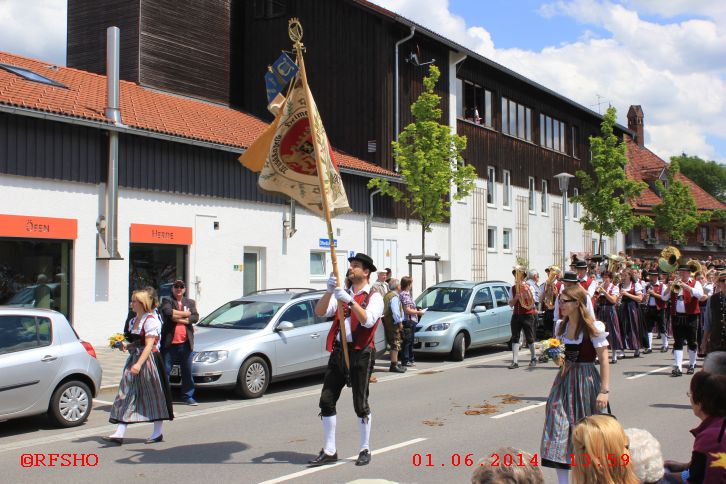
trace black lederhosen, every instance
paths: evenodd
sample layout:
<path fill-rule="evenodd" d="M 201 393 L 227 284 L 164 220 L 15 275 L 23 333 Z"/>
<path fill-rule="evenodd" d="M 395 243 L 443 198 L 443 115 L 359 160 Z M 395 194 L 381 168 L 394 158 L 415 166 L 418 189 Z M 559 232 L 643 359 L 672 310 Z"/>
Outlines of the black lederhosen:
<path fill-rule="evenodd" d="M 646 306 L 645 315 L 645 332 L 652 332 L 652 328 L 656 327 L 660 334 L 667 334 L 667 327 L 666 320 L 664 316 L 664 310 L 662 309 L 659 310 L 657 306 Z"/>
<path fill-rule="evenodd" d="M 525 340 L 528 345 L 533 344 L 535 336 L 534 333 L 534 324 L 535 322 L 533 314 L 513 314 L 510 322 L 511 332 L 511 344 L 519 344 L 521 331 L 523 330 L 525 335 Z"/>
<path fill-rule="evenodd" d="M 683 344 L 687 342 L 688 349 L 692 351 L 696 351 L 698 347 L 698 342 L 697 338 L 698 330 L 698 314 L 686 314 L 678 313 L 672 316 L 672 323 L 674 338 L 674 349 L 678 350 L 683 348 Z"/>
<path fill-rule="evenodd" d="M 348 344 L 348 349 L 350 364 L 350 376 L 353 398 L 354 409 L 358 417 L 363 418 L 367 417 L 370 413 L 368 402 L 369 379 L 370 371 L 369 367 L 374 349 L 369 347 L 359 351 L 353 349 L 353 344 Z M 324 382 L 319 403 L 321 411 L 320 415 L 324 417 L 336 415 L 336 404 L 343 388 L 346 384 L 346 374 L 344 365 L 342 348 L 340 342 L 336 341 L 330 356 L 324 378 Z"/>

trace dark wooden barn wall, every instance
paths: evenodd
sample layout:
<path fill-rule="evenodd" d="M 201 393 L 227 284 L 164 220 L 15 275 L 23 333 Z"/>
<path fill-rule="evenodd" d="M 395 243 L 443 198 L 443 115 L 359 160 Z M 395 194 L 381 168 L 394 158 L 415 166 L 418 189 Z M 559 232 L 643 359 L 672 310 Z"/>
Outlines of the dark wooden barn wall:
<path fill-rule="evenodd" d="M 140 0 L 72 0 L 68 2 L 67 21 L 67 66 L 105 75 L 106 71 L 106 29 L 112 25 L 120 28 L 120 78 L 126 80 L 138 83 L 139 47 L 139 16 Z"/>

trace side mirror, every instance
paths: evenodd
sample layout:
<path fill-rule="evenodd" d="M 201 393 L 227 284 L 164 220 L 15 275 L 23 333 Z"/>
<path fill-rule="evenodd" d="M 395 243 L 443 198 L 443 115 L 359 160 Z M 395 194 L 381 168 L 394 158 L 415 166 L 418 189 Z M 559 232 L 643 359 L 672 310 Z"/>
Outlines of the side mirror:
<path fill-rule="evenodd" d="M 483 304 L 479 304 L 481 305 L 476 305 L 472 310 L 473 313 L 482 313 L 487 311 L 487 309 L 485 305 Z"/>
<path fill-rule="evenodd" d="M 275 331 L 280 332 L 288 331 L 294 329 L 294 324 L 290 322 L 286 321 L 283 321 L 279 323 L 275 329 Z"/>

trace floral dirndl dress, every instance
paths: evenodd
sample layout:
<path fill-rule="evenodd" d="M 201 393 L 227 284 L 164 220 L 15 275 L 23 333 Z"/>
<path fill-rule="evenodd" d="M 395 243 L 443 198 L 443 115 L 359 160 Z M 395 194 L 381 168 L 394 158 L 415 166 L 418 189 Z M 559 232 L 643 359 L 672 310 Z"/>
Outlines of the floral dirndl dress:
<path fill-rule="evenodd" d="M 595 327 L 599 334 L 586 339 L 581 332 L 576 340 L 571 340 L 563 335 L 561 339 L 565 345 L 565 362 L 555 379 L 546 404 L 546 416 L 541 443 L 540 454 L 543 466 L 559 468 L 569 468 L 571 460 L 569 454 L 573 453 L 570 440 L 572 429 L 577 421 L 584 417 L 599 413 L 596 406 L 596 401 L 601 385 L 600 375 L 595 365 L 596 348 L 608 346 L 607 333 L 603 322 L 595 321 Z M 559 327 L 563 320 L 559 320 L 555 326 L 555 335 L 559 334 Z"/>
<path fill-rule="evenodd" d="M 161 355 L 158 349 L 158 343 L 161 331 L 161 324 L 154 313 L 147 313 L 142 316 L 143 320 L 139 327 L 135 328 L 136 317 L 129 322 L 129 354 L 123 370 L 118 392 L 111 409 L 109 420 L 112 423 L 131 423 L 148 422 L 173 419 L 173 409 L 170 386 Z M 152 352 L 142 366 L 138 375 L 133 375 L 130 368 L 137 362 L 144 348 L 146 336 L 154 336 L 156 340 Z"/>

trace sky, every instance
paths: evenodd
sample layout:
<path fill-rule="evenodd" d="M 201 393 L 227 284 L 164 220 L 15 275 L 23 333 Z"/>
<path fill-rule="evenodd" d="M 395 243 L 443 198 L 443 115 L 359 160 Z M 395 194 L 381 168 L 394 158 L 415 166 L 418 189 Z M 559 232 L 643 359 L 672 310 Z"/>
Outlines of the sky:
<path fill-rule="evenodd" d="M 610 104 L 617 109 L 619 123 L 627 125 L 626 114 L 630 105 L 639 103 L 643 107 L 646 146 L 664 159 L 684 153 L 726 164 L 726 0 L 371 0 L 535 81 L 592 110 L 603 112 Z M 0 0 L 0 51 L 33 57 L 58 65 L 65 65 L 66 35 L 66 0 Z"/>

